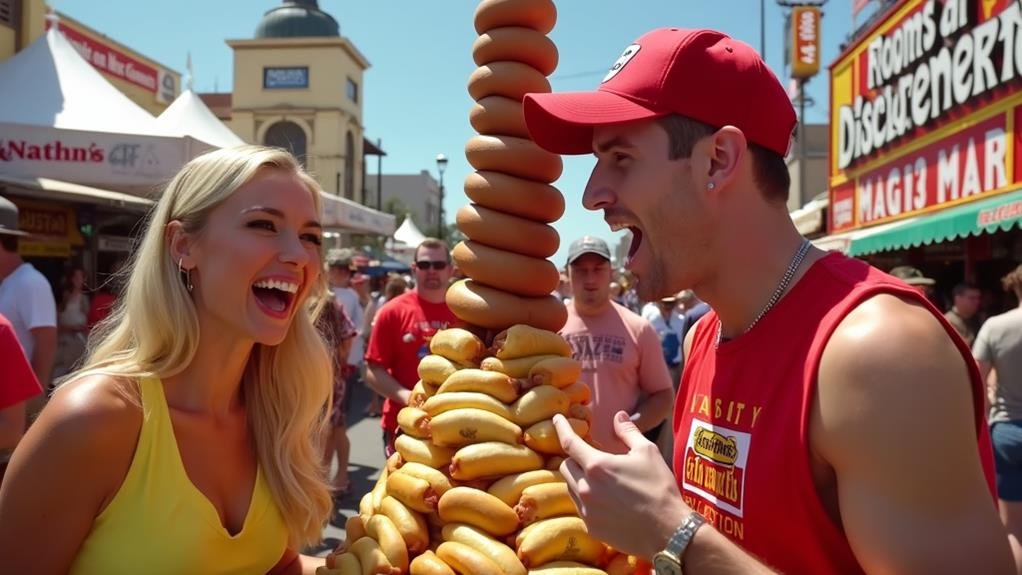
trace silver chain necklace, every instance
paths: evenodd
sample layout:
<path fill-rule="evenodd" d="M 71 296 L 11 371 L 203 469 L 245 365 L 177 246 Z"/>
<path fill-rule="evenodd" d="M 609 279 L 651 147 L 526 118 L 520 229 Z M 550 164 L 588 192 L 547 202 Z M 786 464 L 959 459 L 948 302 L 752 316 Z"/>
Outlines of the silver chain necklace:
<path fill-rule="evenodd" d="M 772 308 L 779 300 L 786 290 L 803 261 L 812 245 L 808 239 L 804 239 L 786 270 L 779 284 L 764 307 L 748 327 L 742 333 L 746 333 L 752 329 Z M 722 327 L 722 323 L 718 317 L 715 342 L 714 347 L 718 349 L 723 340 Z"/>

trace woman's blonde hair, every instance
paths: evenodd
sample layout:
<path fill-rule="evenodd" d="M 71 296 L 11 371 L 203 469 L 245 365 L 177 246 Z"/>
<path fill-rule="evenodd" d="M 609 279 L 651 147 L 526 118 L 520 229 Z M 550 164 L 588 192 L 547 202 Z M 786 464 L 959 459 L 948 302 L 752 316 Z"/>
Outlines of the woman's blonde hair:
<path fill-rule="evenodd" d="M 156 206 L 130 266 L 128 281 L 112 315 L 99 326 L 82 369 L 67 380 L 93 373 L 109 374 L 128 381 L 152 375 L 169 376 L 179 373 L 192 362 L 200 340 L 197 312 L 169 246 L 165 226 L 177 219 L 187 233 L 201 233 L 211 211 L 264 169 L 276 169 L 295 174 L 311 192 L 317 213 L 321 210 L 318 185 L 286 150 L 256 146 L 241 146 L 208 153 L 189 162 L 170 182 Z M 298 302 L 299 308 L 284 340 L 277 346 L 255 344 L 243 374 L 242 391 L 260 466 L 289 530 L 289 543 L 297 547 L 320 539 L 323 524 L 333 509 L 324 474 L 320 444 L 326 424 L 324 408 L 332 391 L 331 362 L 303 302 Z M 121 390 L 136 404 L 141 405 L 139 386 L 130 385 Z"/>

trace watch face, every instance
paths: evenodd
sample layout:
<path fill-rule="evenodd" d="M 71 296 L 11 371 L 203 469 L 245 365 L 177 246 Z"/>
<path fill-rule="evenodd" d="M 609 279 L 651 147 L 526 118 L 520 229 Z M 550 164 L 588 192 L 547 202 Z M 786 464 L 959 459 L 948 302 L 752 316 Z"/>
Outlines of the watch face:
<path fill-rule="evenodd" d="M 666 554 L 662 552 L 657 554 L 653 558 L 653 565 L 656 575 L 682 575 L 682 571 L 678 561 Z"/>

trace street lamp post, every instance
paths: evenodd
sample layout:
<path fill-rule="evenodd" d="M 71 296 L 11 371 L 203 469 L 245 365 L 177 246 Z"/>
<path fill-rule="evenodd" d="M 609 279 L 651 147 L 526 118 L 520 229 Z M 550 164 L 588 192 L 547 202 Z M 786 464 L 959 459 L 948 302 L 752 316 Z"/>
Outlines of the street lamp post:
<path fill-rule="evenodd" d="M 438 233 L 439 239 L 444 239 L 445 234 L 444 215 L 444 209 L 443 205 L 444 197 L 444 189 L 443 178 L 448 162 L 447 157 L 442 153 L 437 155 L 436 160 L 437 169 L 439 176 L 439 201 L 438 212 L 439 218 Z"/>

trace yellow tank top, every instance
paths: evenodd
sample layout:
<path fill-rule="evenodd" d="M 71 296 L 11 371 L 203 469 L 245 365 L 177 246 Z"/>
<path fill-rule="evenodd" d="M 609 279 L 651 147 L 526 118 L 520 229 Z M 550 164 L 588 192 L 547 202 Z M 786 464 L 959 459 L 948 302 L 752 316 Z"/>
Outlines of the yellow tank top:
<path fill-rule="evenodd" d="M 223 526 L 216 509 L 187 476 L 178 449 L 161 381 L 154 377 L 140 380 L 143 422 L 133 460 L 123 483 L 109 504 L 96 519 L 70 570 L 71 574 L 101 575 L 138 574 L 263 574 L 282 558 L 287 542 L 286 526 L 261 471 L 258 469 L 254 490 L 242 530 L 232 537 Z"/>

